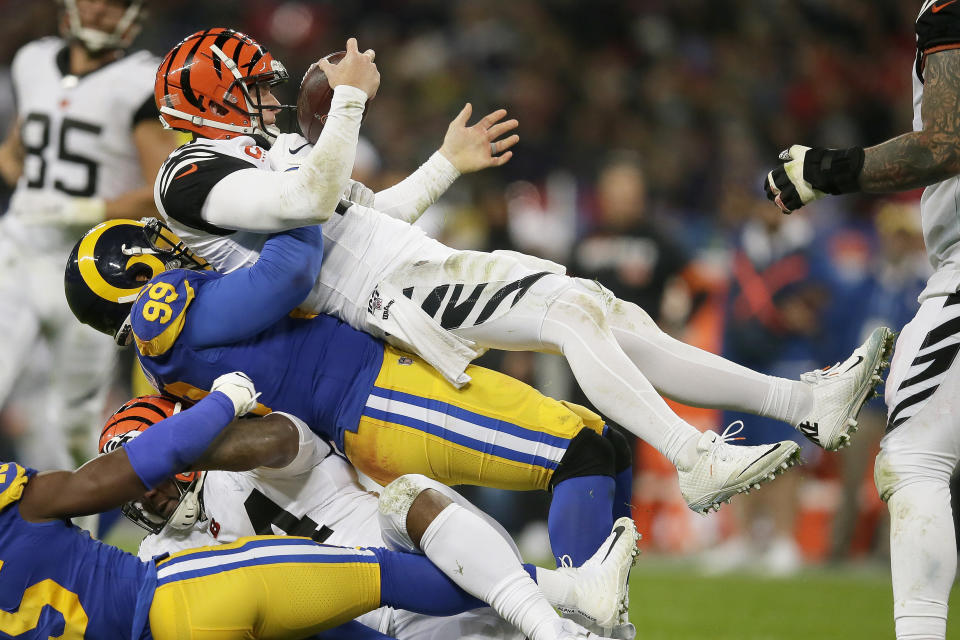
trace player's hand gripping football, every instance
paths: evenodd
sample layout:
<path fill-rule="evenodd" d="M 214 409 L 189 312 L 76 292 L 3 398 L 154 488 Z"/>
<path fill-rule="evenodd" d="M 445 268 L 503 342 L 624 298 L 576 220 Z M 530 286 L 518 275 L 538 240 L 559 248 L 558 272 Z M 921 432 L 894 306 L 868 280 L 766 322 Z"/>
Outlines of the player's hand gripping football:
<path fill-rule="evenodd" d="M 215 379 L 211 388 L 212 392 L 219 391 L 223 393 L 230 399 L 234 406 L 236 417 L 242 416 L 255 408 L 260 394 L 256 392 L 253 381 L 245 374 L 239 371 L 224 374 Z"/>
<path fill-rule="evenodd" d="M 356 87 L 364 91 L 371 100 L 376 95 L 380 82 L 380 74 L 374 62 L 375 54 L 372 48 L 360 53 L 356 38 L 351 38 L 347 40 L 345 56 L 336 64 L 332 64 L 329 60 L 322 58 L 316 63 L 325 74 L 331 88 L 343 84 Z"/>
<path fill-rule="evenodd" d="M 500 166 L 509 161 L 514 152 L 508 150 L 519 141 L 519 136 L 514 134 L 504 138 L 505 134 L 517 128 L 519 122 L 515 119 L 503 121 L 508 112 L 504 109 L 499 109 L 485 116 L 474 125 L 468 127 L 467 123 L 472 113 L 472 105 L 468 102 L 461 111 L 453 120 L 448 127 L 440 152 L 462 175 L 490 167 Z"/>
<path fill-rule="evenodd" d="M 779 158 L 782 164 L 768 173 L 764 183 L 764 189 L 769 200 L 774 201 L 784 214 L 788 214 L 797 209 L 828 194 L 835 195 L 859 191 L 858 178 L 863 166 L 864 158 L 863 148 L 835 149 L 811 148 L 800 145 L 793 145 L 780 153 Z"/>

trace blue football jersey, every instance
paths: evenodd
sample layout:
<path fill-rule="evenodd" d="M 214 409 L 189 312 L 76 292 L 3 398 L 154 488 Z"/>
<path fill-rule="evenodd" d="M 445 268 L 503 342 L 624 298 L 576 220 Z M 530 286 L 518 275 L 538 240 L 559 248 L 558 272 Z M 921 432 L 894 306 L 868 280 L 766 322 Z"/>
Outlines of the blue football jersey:
<path fill-rule="evenodd" d="M 224 276 L 215 272 L 172 270 L 158 275 L 146 285 L 131 309 L 131 323 L 141 365 L 148 379 L 158 389 L 195 401 L 204 395 L 218 376 L 233 371 L 243 371 L 255 382 L 261 404 L 254 414 L 275 410 L 290 413 L 305 421 L 313 431 L 343 448 L 343 430 L 356 430 L 364 406 L 383 362 L 384 347 L 380 341 L 330 316 L 300 317 L 286 316 L 253 336 L 233 343 L 195 348 L 184 339 L 184 327 L 189 323 L 209 323 L 193 302 L 203 295 L 203 288 Z"/>
<path fill-rule="evenodd" d="M 73 638 L 135 640 L 152 638 L 146 624 L 156 585 L 156 565 L 141 561 L 133 555 L 90 538 L 88 533 L 63 520 L 33 523 L 21 519 L 17 504 L 26 485 L 37 472 L 11 462 L 0 464 L 0 638 L 45 639 L 52 637 Z"/>

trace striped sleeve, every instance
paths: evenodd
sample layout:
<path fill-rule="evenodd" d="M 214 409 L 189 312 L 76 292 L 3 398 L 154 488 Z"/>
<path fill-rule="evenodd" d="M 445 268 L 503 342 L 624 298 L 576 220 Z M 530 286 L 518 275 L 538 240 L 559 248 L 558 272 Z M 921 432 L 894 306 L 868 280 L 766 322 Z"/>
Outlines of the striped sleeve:
<path fill-rule="evenodd" d="M 960 48 L 960 0 L 927 0 L 924 4 L 916 23 L 917 46 L 919 55 L 924 56 L 946 49 Z"/>
<path fill-rule="evenodd" d="M 254 167 L 253 163 L 221 152 L 199 141 L 185 145 L 174 152 L 162 166 L 157 179 L 160 202 L 167 216 L 187 226 L 215 235 L 228 235 L 234 231 L 211 224 L 202 218 L 202 209 L 210 192 L 219 181 L 233 172 Z"/>

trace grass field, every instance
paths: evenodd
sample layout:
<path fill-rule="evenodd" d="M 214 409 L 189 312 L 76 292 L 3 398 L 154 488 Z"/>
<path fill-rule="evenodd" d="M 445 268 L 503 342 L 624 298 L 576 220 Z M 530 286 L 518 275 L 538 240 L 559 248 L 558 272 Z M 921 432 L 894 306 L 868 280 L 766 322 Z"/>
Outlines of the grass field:
<path fill-rule="evenodd" d="M 690 567 L 670 561 L 641 557 L 631 577 L 631 619 L 637 628 L 637 640 L 826 640 L 893 639 L 892 598 L 888 569 L 883 566 L 808 570 L 795 577 L 778 579 L 742 574 L 719 576 L 703 576 Z M 947 637 L 960 640 L 960 624 L 955 619 L 950 622 Z M 956 588 L 951 601 L 951 611 L 960 611 Z"/>

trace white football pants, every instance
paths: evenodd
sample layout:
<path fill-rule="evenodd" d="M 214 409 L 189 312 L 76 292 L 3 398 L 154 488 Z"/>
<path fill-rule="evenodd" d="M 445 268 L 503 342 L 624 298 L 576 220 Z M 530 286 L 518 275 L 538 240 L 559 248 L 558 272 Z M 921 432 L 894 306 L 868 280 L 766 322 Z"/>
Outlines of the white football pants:
<path fill-rule="evenodd" d="M 898 640 L 932 640 L 945 638 L 949 594 L 956 573 L 957 555 L 949 483 L 960 459 L 960 405 L 955 401 L 960 387 L 960 359 L 956 358 L 960 345 L 960 294 L 926 299 L 914 319 L 900 332 L 886 384 L 885 398 L 888 409 L 888 424 L 875 465 L 875 481 L 881 497 L 887 502 L 890 515 L 890 545 L 896 632 Z"/>
<path fill-rule="evenodd" d="M 514 305 L 500 315 L 482 324 L 451 329 L 454 333 L 489 348 L 551 352 L 564 355 L 584 393 L 602 413 L 652 445 L 675 464 L 682 447 L 700 431 L 678 417 L 667 405 L 657 391 L 672 399 L 695 406 L 735 409 L 763 415 L 772 388 L 777 380 L 671 338 L 658 328 L 647 313 L 634 304 L 622 301 L 596 282 L 550 273 L 536 281 Z"/>

